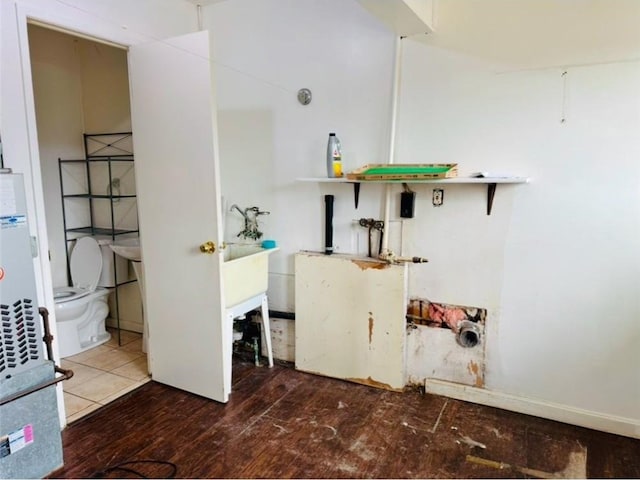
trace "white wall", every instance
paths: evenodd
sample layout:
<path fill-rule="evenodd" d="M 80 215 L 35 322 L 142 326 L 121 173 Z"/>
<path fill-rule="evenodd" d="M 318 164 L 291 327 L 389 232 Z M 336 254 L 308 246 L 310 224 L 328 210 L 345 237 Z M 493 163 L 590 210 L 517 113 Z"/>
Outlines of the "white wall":
<path fill-rule="evenodd" d="M 130 101 L 126 50 L 108 46 L 85 40 L 80 40 L 78 53 L 81 65 L 84 126 L 86 133 L 118 132 L 127 132 L 132 130 L 131 124 Z"/>
<path fill-rule="evenodd" d="M 636 280 L 640 271 L 640 170 L 637 160 L 640 154 L 640 62 L 569 69 L 569 109 L 566 123 L 559 127 L 555 116 L 557 104 L 552 100 L 557 90 L 559 71 L 534 74 L 518 82 L 518 74 L 511 81 L 511 91 L 520 89 L 516 82 L 527 87 L 525 94 L 546 95 L 547 102 L 511 113 L 513 120 L 522 119 L 521 146 L 532 153 L 528 160 L 536 182 L 530 196 L 522 191 L 522 202 L 514 210 L 511 232 L 506 246 L 501 328 L 497 343 L 491 354 L 491 383 L 496 389 L 513 391 L 591 410 L 640 420 L 640 377 L 634 365 L 640 365 L 640 350 L 636 347 L 640 336 L 640 285 Z M 549 117 L 528 123 L 524 113 L 544 107 Z M 516 341 L 522 329 L 535 324 L 525 344 Z M 527 132 L 538 129 L 538 138 L 532 138 Z"/>
<path fill-rule="evenodd" d="M 640 216 L 638 155 L 640 151 L 640 67 L 640 43 L 620 42 L 631 29 L 624 28 L 629 17 L 638 19 L 637 3 L 622 21 L 607 27 L 620 30 L 594 54 L 589 42 L 568 44 L 553 29 L 540 40 L 546 45 L 553 41 L 561 47 L 548 51 L 535 45 L 524 29 L 515 41 L 486 50 L 470 41 L 452 51 L 449 30 L 442 37 L 406 41 L 398 145 L 400 162 L 420 156 L 446 162 L 458 162 L 465 171 L 487 170 L 532 176 L 530 186 L 499 187 L 492 217 L 478 218 L 482 213 L 472 211 L 472 191 L 459 192 L 461 204 L 450 204 L 447 188 L 444 207 L 426 212 L 424 232 L 430 231 L 425 244 L 433 246 L 435 264 L 412 279 L 430 298 L 464 304 L 478 304 L 489 308 L 485 381 L 489 389 L 628 419 L 639 425 L 640 380 L 636 368 L 640 355 L 635 343 L 640 336 L 640 287 L 635 279 L 640 271 Z M 512 60 L 514 51 L 529 40 L 532 48 L 527 70 Z M 583 24 L 564 29 L 563 36 L 582 38 Z M 506 28 L 497 23 L 495 37 L 504 35 Z M 552 67 L 559 60 L 570 65 L 566 68 Z M 614 7 L 611 16 L 622 17 Z M 598 17 L 588 16 L 590 26 Z M 588 60 L 592 63 L 570 66 Z"/>
<path fill-rule="evenodd" d="M 561 122 L 565 79 L 560 68 L 496 74 L 497 66 L 408 40 L 405 51 L 404 99 L 399 128 L 400 160 L 421 155 L 447 162 L 459 162 L 467 171 L 484 170 L 507 172 L 533 177 L 529 186 L 498 187 L 493 216 L 484 216 L 475 192 L 446 188 L 443 208 L 427 210 L 423 229 L 430 231 L 424 246 L 432 249 L 433 263 L 412 281 L 432 299 L 489 307 L 487 347 L 486 388 L 637 420 L 640 385 L 636 368 L 640 355 L 633 339 L 639 339 L 640 288 L 634 279 L 640 270 L 640 204 L 638 200 L 640 170 L 636 160 L 640 150 L 639 125 L 640 63 L 622 63 L 567 69 L 565 122 Z M 447 203 L 453 195 L 460 196 L 456 204 Z"/>
<path fill-rule="evenodd" d="M 640 226 L 637 159 L 640 141 L 638 48 L 628 21 L 637 9 L 633 3 L 617 1 L 610 11 L 601 3 L 554 6 L 558 2 L 522 2 L 520 15 L 502 15 L 509 2 L 438 2 L 435 35 L 405 40 L 396 161 L 408 163 L 459 163 L 461 176 L 480 169 L 533 177 L 530 185 L 498 186 L 492 216 L 486 216 L 486 186 L 447 186 L 442 208 L 431 207 L 431 186 L 417 186 L 416 218 L 404 222 L 403 253 L 428 257 L 430 264 L 411 267 L 410 294 L 442 302 L 488 308 L 485 385 L 488 390 L 536 399 L 600 418 L 617 418 L 638 431 L 640 390 L 637 372 L 640 304 L 638 287 Z M 345 145 L 345 169 L 386 161 L 394 37 L 356 5 L 337 1 L 238 0 L 205 7 L 205 25 L 213 31 L 213 47 L 217 64 L 223 188 L 229 204 L 257 205 L 272 212 L 263 225 L 267 237 L 277 239 L 283 248 L 272 264 L 270 299 L 275 299 L 274 309 L 292 309 L 292 254 L 299 249 L 322 249 L 322 194 L 336 194 L 335 242 L 343 252 L 356 248 L 350 223 L 353 218 L 381 216 L 382 188 L 363 185 L 359 210 L 354 210 L 351 187 L 296 183 L 296 177 L 324 176 L 324 152 L 327 132 L 336 131 Z M 301 87 L 311 88 L 315 98 L 308 108 L 296 104 L 295 93 Z M 484 22 L 456 36 L 456 24 L 474 25 L 474 14 Z M 586 33 L 595 26 L 600 48 L 595 52 Z M 550 21 L 580 11 L 577 24 Z M 548 35 L 523 24 L 528 20 L 532 25 L 553 24 Z M 556 64 L 606 63 L 565 69 L 551 68 Z M 231 240 L 239 229 L 235 223 L 225 237 Z M 397 189 L 391 209 L 397 221 Z"/>
<path fill-rule="evenodd" d="M 383 162 L 388 142 L 390 93 L 392 79 L 393 35 L 356 3 L 337 0 L 241 0 L 224 2 L 204 8 L 205 27 L 211 30 L 217 82 L 222 187 L 227 207 L 236 204 L 243 208 L 256 205 L 272 214 L 260 218 L 265 238 L 276 239 L 282 250 L 271 257 L 270 308 L 293 312 L 293 253 L 303 249 L 324 249 L 324 194 L 336 194 L 335 244 L 339 251 L 352 252 L 351 219 L 363 217 L 380 217 L 379 188 L 363 188 L 360 208 L 355 211 L 352 190 L 346 186 L 329 187 L 297 182 L 297 177 L 326 176 L 326 146 L 329 132 L 335 131 L 342 141 L 345 170 L 362 164 Z M 239 214 L 226 211 L 226 241 L 239 241 L 235 235 L 242 229 Z M 306 107 L 299 104 L 295 96 L 300 88 L 310 88 L 313 94 L 313 101 Z"/>
<path fill-rule="evenodd" d="M 46 213 L 53 286 L 67 286 L 67 278 L 61 195 L 58 164 L 58 158 L 83 158 L 83 116 L 81 66 L 77 53 L 78 42 L 72 37 L 36 26 L 29 26 L 29 35 L 38 138 Z M 83 185 L 87 182 L 80 176 L 79 180 Z"/>

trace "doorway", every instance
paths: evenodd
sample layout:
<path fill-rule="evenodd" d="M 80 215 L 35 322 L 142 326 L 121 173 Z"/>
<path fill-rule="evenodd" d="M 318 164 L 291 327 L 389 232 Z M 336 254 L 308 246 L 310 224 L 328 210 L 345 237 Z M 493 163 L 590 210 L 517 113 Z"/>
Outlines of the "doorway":
<path fill-rule="evenodd" d="M 123 132 L 131 131 L 127 59 L 126 50 L 29 23 L 28 28 L 29 45 L 44 197 L 52 281 L 54 288 L 72 284 L 67 269 L 67 250 L 73 243 L 66 234 L 70 226 L 86 224 L 91 216 L 91 224 L 110 223 L 137 231 L 136 201 L 117 200 L 111 216 L 108 202 L 96 201 L 88 208 L 86 199 L 64 200 L 61 195 L 73 190 L 80 192 L 87 188 L 86 163 L 62 162 L 58 159 L 82 159 L 86 156 L 84 134 Z M 75 376 L 63 385 L 67 420 L 71 422 L 149 380 L 146 357 L 142 351 L 142 309 L 138 286 L 133 282 L 118 287 L 117 303 L 118 321 L 110 314 L 107 323 L 112 335 L 108 342 L 61 360 L 63 367 L 73 369 Z M 94 193 L 105 194 L 117 184 L 118 194 L 135 194 L 135 177 L 134 162 L 115 165 L 110 172 L 105 163 L 92 167 L 91 182 Z M 109 297 L 110 312 L 116 311 L 113 278 L 103 275 L 100 283 L 111 290 Z M 124 268 L 120 265 L 117 281 L 121 281 L 122 273 L 134 279 L 125 261 Z"/>

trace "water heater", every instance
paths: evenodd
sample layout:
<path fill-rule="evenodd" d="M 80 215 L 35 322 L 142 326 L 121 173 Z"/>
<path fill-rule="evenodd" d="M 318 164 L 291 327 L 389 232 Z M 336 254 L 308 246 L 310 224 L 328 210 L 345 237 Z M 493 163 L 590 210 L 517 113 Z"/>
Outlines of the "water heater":
<path fill-rule="evenodd" d="M 61 438 L 55 387 L 57 367 L 45 356 L 45 333 L 41 319 L 41 310 L 37 305 L 33 258 L 26 211 L 26 203 L 23 176 L 6 170 L 0 170 L 0 478 L 41 478 L 63 466 Z M 50 347 L 46 351 L 50 355 Z"/>

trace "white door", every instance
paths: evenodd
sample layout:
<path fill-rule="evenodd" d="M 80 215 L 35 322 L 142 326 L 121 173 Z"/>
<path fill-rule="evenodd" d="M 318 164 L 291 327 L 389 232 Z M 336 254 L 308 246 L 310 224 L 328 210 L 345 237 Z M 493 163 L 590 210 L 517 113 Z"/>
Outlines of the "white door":
<path fill-rule="evenodd" d="M 223 342 L 223 338 L 232 338 L 224 322 L 221 285 L 222 239 L 217 133 L 208 32 L 199 32 L 130 48 L 129 57 L 132 121 L 135 153 L 137 189 L 145 288 L 145 316 L 148 323 L 148 353 L 153 380 L 222 402 L 227 402 L 230 388 L 230 342 Z M 199 247 L 207 242 L 215 243 L 215 253 L 203 253 Z"/>

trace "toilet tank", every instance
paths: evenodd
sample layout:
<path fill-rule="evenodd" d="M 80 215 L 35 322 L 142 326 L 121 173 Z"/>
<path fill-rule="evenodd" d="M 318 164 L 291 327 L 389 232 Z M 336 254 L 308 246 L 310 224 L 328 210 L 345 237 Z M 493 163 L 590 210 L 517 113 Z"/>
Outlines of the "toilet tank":
<path fill-rule="evenodd" d="M 117 272 L 117 283 L 119 284 L 125 282 L 129 279 L 128 260 L 118 255 L 115 255 L 109 246 L 113 241 L 111 237 L 106 237 L 94 236 L 101 249 L 103 264 L 98 286 L 101 287 L 113 287 L 116 285 L 115 280 L 115 275 Z"/>

